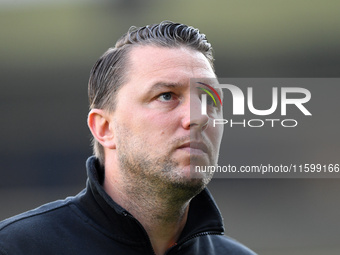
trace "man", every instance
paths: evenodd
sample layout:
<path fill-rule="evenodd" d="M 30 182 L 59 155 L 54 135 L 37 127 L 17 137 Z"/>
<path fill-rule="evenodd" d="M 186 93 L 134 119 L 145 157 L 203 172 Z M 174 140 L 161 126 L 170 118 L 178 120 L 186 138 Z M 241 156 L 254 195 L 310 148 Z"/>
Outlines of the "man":
<path fill-rule="evenodd" d="M 130 29 L 120 40 L 99 59 L 92 69 L 89 85 L 90 112 L 88 118 L 88 124 L 94 138 L 94 156 L 87 161 L 88 184 L 85 190 L 76 196 L 54 202 L 4 221 L 0 226 L 0 254 L 36 254 L 188 254 L 255 254 L 248 249 L 235 241 L 223 236 L 224 231 L 221 215 L 206 187 L 213 176 L 209 173 L 200 173 L 193 170 L 195 165 L 216 165 L 223 128 L 212 126 L 211 118 L 222 118 L 221 106 L 208 104 L 207 114 L 201 114 L 201 83 L 190 84 L 191 78 L 214 78 L 212 50 L 204 35 L 194 28 L 170 22 L 163 22 L 156 25 Z"/>

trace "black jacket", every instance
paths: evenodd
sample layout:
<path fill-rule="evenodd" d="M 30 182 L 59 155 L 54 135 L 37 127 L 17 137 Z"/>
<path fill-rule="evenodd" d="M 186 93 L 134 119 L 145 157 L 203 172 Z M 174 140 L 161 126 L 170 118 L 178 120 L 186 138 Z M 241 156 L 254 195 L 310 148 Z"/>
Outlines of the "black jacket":
<path fill-rule="evenodd" d="M 56 201 L 8 219 L 0 223 L 0 255 L 88 255 L 102 255 L 106 254 L 115 255 L 154 254 L 148 235 L 140 223 L 130 214 L 111 199 L 105 192 L 100 184 L 103 178 L 103 172 L 95 158 L 91 157 L 87 162 L 87 169 L 88 177 L 87 188 L 74 197 L 69 197 L 64 200 Z M 176 245 L 169 249 L 166 254 L 211 255 L 235 254 L 242 255 L 250 255 L 254 253 L 239 243 L 223 235 L 224 230 L 221 215 L 209 191 L 205 190 L 191 201 L 187 223 Z"/>

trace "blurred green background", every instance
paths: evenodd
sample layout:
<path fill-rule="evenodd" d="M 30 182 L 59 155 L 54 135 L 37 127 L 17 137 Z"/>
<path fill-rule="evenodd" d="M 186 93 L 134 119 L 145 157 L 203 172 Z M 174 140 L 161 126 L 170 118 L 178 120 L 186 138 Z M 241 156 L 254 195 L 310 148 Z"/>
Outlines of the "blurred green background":
<path fill-rule="evenodd" d="M 75 194 L 83 188 L 86 180 L 85 161 L 91 153 L 90 136 L 86 123 L 88 110 L 87 95 L 87 82 L 90 70 L 96 59 L 133 25 L 140 26 L 165 20 L 181 22 L 199 28 L 214 46 L 217 75 L 223 77 L 338 77 L 340 68 L 340 2 L 336 0 L 316 1 L 310 0 L 262 1 L 164 1 L 113 0 L 109 1 L 72 0 L 67 1 L 39 0 L 0 0 L 0 88 L 1 122 L 0 173 L 0 220 L 52 200 Z M 260 254 L 268 255 L 340 254 L 339 238 L 340 234 L 340 205 L 338 197 L 340 190 L 340 179 L 214 179 L 210 187 L 222 211 L 226 225 L 226 233 L 244 243 Z M 261 146 L 261 142 L 253 138 L 251 147 Z M 275 140 L 266 141 L 275 145 Z M 320 134 L 325 131 L 320 127 Z M 336 156 L 340 151 L 333 151 Z"/>

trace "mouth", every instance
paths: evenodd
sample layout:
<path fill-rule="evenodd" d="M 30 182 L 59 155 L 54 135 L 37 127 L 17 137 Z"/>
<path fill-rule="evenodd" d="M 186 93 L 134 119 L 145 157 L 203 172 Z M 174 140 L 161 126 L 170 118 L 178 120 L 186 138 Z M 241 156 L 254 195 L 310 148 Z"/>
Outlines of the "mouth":
<path fill-rule="evenodd" d="M 180 145 L 178 148 L 179 149 L 184 151 L 190 153 L 190 155 L 199 155 L 208 154 L 208 148 L 205 144 L 201 142 L 197 142 L 191 141 L 192 142 L 187 142 Z"/>

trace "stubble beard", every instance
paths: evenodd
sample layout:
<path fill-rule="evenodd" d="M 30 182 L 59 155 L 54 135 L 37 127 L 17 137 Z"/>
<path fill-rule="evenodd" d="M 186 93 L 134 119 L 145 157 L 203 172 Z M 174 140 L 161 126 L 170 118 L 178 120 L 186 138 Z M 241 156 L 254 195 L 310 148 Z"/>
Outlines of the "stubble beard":
<path fill-rule="evenodd" d="M 207 173 L 203 175 L 192 177 L 185 176 L 178 162 L 175 161 L 167 154 L 157 157 L 151 157 L 149 153 L 145 147 L 146 141 L 140 141 L 134 138 L 128 130 L 119 126 L 117 136 L 117 149 L 120 168 L 124 177 L 124 184 L 126 187 L 126 191 L 130 193 L 130 195 L 152 197 L 157 195 L 165 198 L 168 196 L 175 201 L 186 200 L 190 199 L 202 191 L 210 181 L 212 178 L 212 173 Z M 191 174 L 195 168 L 191 166 Z M 172 144 L 179 141 L 174 141 Z"/>

